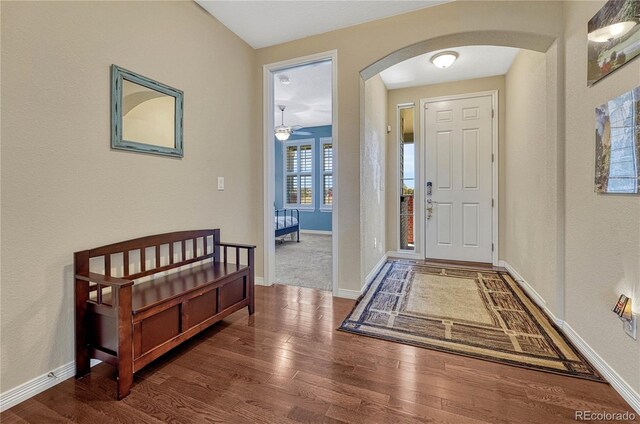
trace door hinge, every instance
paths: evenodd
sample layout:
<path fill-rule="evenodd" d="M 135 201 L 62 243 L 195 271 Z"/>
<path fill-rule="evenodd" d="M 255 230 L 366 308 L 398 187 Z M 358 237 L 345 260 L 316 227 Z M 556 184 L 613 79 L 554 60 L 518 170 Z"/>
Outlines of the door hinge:
<path fill-rule="evenodd" d="M 492 109 L 491 116 L 493 119 L 495 116 L 495 111 L 496 110 Z"/>
<path fill-rule="evenodd" d="M 492 253 L 494 250 L 494 243 L 492 243 L 491 247 Z"/>
<path fill-rule="evenodd" d="M 492 202 L 491 203 L 493 208 L 494 206 L 494 200 L 492 197 Z"/>
<path fill-rule="evenodd" d="M 492 163 L 495 162 L 495 155 L 496 154 L 492 153 L 491 158 Z"/>
<path fill-rule="evenodd" d="M 424 109 L 428 109 L 428 105 L 426 102 L 424 105 Z"/>

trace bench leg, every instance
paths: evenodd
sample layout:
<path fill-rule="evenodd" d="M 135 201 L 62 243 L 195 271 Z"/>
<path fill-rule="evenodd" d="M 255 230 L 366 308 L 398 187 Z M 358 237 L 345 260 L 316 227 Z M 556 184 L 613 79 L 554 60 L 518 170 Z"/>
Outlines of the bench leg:
<path fill-rule="evenodd" d="M 88 350 L 87 329 L 87 308 L 86 303 L 89 297 L 89 283 L 82 281 L 76 281 L 75 296 L 75 347 L 76 371 L 75 378 L 78 379 L 90 373 L 90 359 Z"/>
<path fill-rule="evenodd" d="M 88 353 L 88 349 L 84 348 L 83 349 L 77 348 L 76 355 L 76 369 L 75 378 L 79 379 L 85 376 L 90 373 L 90 359 Z"/>
<path fill-rule="evenodd" d="M 129 372 L 123 372 L 120 368 L 118 372 L 117 391 L 117 396 L 118 400 L 121 400 L 130 394 L 131 388 L 133 381 L 133 373 Z"/>
<path fill-rule="evenodd" d="M 117 398 L 120 400 L 129 395 L 133 381 L 133 327 L 131 307 L 131 286 L 118 289 L 117 294 L 118 336 L 118 371 Z"/>

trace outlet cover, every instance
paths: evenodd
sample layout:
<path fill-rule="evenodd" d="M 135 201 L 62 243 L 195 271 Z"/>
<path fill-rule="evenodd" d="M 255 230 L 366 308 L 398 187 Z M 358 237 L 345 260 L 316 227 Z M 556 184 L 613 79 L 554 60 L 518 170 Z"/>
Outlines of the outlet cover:
<path fill-rule="evenodd" d="M 219 191 L 223 191 L 224 189 L 224 177 L 218 177 L 217 180 L 217 188 Z"/>
<path fill-rule="evenodd" d="M 623 320 L 623 328 L 625 332 L 625 333 L 635 340 L 637 340 L 637 325 L 638 315 L 634 314 L 631 320 Z"/>

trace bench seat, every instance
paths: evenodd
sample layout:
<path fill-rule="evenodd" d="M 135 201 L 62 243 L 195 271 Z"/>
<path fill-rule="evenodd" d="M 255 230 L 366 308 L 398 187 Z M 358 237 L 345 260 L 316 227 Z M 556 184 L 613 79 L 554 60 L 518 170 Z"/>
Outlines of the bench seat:
<path fill-rule="evenodd" d="M 205 286 L 212 289 L 223 285 L 246 270 L 249 266 L 230 263 L 210 262 L 164 276 L 157 277 L 151 280 L 132 285 L 132 312 L 134 316 L 158 305 L 184 296 Z M 111 300 L 110 294 L 104 293 L 103 302 L 110 304 Z M 217 283 L 212 284 L 213 280 Z"/>
<path fill-rule="evenodd" d="M 76 378 L 81 378 L 90 373 L 90 359 L 94 358 L 117 367 L 117 398 L 121 399 L 129 395 L 133 380 L 133 374 L 175 347 L 234 312 L 247 307 L 250 316 L 254 313 L 254 245 L 220 242 L 220 229 L 207 229 L 175 232 L 148 236 L 81 251 L 74 253 L 75 287 Z M 112 276 L 115 271 L 121 276 Z"/>

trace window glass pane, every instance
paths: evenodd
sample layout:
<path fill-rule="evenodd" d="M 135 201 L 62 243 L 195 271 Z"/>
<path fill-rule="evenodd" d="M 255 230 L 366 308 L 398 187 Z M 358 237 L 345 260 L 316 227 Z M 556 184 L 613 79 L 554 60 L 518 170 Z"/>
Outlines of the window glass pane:
<path fill-rule="evenodd" d="M 415 169 L 414 117 L 414 107 L 400 108 L 400 120 L 399 125 L 401 130 L 399 136 L 400 149 L 399 154 L 400 184 L 401 182 L 400 203 L 400 249 L 405 250 L 415 250 L 414 231 L 414 222 L 415 218 L 414 211 Z"/>
<path fill-rule="evenodd" d="M 332 172 L 333 153 L 332 144 L 323 144 L 323 172 Z"/>
<path fill-rule="evenodd" d="M 298 204 L 297 186 L 297 182 L 298 176 L 286 176 L 286 189 L 287 203 L 292 204 Z"/>
<path fill-rule="evenodd" d="M 300 148 L 300 172 L 312 172 L 312 149 L 311 145 L 301 145 Z"/>
<path fill-rule="evenodd" d="M 298 169 L 297 164 L 297 146 L 287 146 L 286 157 L 286 172 L 297 172 Z"/>
<path fill-rule="evenodd" d="M 406 180 L 402 180 L 402 194 L 405 195 L 413 195 L 414 193 L 414 180 L 412 179 L 404 179 Z"/>
<path fill-rule="evenodd" d="M 300 176 L 300 204 L 308 205 L 312 204 L 312 176 Z"/>
<path fill-rule="evenodd" d="M 406 144 L 408 143 L 403 143 L 401 162 L 401 178 L 406 179 L 412 179 L 415 177 L 414 172 L 415 165 L 414 156 L 414 143 Z"/>
<path fill-rule="evenodd" d="M 332 205 L 332 200 L 333 180 L 333 176 L 331 175 L 324 175 L 323 178 L 323 204 L 326 205 Z"/>

